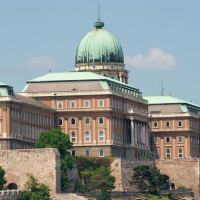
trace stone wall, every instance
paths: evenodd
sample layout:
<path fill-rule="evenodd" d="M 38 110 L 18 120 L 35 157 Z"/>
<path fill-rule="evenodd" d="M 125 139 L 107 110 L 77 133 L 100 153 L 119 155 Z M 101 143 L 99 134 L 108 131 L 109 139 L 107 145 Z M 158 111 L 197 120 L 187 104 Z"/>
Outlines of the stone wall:
<path fill-rule="evenodd" d="M 190 158 L 188 159 L 174 159 L 158 160 L 156 161 L 156 165 L 160 170 L 161 173 L 166 175 L 169 176 L 169 182 L 170 184 L 174 184 L 175 188 L 176 189 L 180 187 L 191 188 L 194 193 L 195 197 L 196 200 L 198 200 L 200 196 L 199 197 L 200 189 L 200 182 L 199 163 L 199 159 L 197 158 Z"/>
<path fill-rule="evenodd" d="M 38 179 L 40 183 L 43 183 L 50 187 L 51 192 L 51 196 L 53 196 L 57 193 L 60 193 L 60 155 L 57 149 L 21 149 L 17 150 L 0 150 L 0 164 L 6 172 L 6 178 L 7 182 L 6 186 L 12 183 L 17 184 L 17 189 L 22 190 L 24 189 L 24 185 L 28 178 L 26 174 L 28 173 L 31 174 Z"/>
<path fill-rule="evenodd" d="M 137 191 L 136 187 L 134 186 L 129 185 L 129 181 L 131 180 L 132 170 L 132 168 L 138 165 L 144 164 L 149 165 L 154 165 L 154 162 L 152 161 L 131 161 L 123 159 L 117 158 L 111 163 L 111 175 L 115 176 L 115 189 L 112 191 Z"/>

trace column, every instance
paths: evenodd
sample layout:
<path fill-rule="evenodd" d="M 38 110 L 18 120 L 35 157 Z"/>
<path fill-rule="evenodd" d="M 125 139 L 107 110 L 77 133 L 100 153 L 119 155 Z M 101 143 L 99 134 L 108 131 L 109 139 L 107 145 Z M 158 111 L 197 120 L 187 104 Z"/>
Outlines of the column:
<path fill-rule="evenodd" d="M 131 145 L 133 146 L 135 143 L 134 130 L 134 123 L 133 118 L 130 118 L 131 122 Z"/>
<path fill-rule="evenodd" d="M 136 145 L 138 141 L 137 136 L 137 122 L 134 122 L 135 135 L 135 143 Z"/>
<path fill-rule="evenodd" d="M 165 149 L 163 144 L 164 140 L 163 137 L 160 137 L 161 142 L 160 143 L 160 159 L 164 159 L 165 157 Z"/>
<path fill-rule="evenodd" d="M 149 149 L 150 144 L 149 143 L 149 130 L 148 125 L 149 124 L 145 123 L 145 127 L 146 137 L 146 144 Z"/>
<path fill-rule="evenodd" d="M 96 135 L 96 123 L 95 125 L 96 121 L 96 117 L 91 118 L 93 119 L 93 138 L 92 142 L 93 144 L 97 144 L 98 139 Z"/>
<path fill-rule="evenodd" d="M 173 141 L 172 142 L 173 147 L 172 145 L 173 153 L 173 157 L 171 158 L 177 158 L 176 155 L 177 151 L 176 144 L 176 137 L 174 135 L 172 138 Z M 173 121 L 174 121 L 174 120 L 173 119 Z"/>
<path fill-rule="evenodd" d="M 82 124 L 82 117 L 77 118 L 79 119 L 79 129 L 78 129 L 79 142 L 78 142 L 79 144 L 83 144 L 83 140 L 85 139 L 83 138 L 84 137 L 84 134 L 82 135 L 82 125 L 81 125 Z M 83 140 L 82 139 L 83 139 Z"/>
<path fill-rule="evenodd" d="M 66 117 L 64 117 L 65 120 L 64 125 L 64 131 L 65 133 L 70 135 L 70 133 L 68 131 L 68 118 Z"/>

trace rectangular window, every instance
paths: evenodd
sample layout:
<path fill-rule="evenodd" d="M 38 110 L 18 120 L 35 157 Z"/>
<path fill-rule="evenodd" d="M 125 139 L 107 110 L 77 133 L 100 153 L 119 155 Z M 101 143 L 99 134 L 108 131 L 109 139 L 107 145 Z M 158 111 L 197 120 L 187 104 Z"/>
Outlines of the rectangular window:
<path fill-rule="evenodd" d="M 71 134 L 71 142 L 75 143 L 76 141 L 76 135 L 75 131 L 72 131 Z"/>
<path fill-rule="evenodd" d="M 183 141 L 183 140 L 182 136 L 178 136 L 178 143 L 182 143 Z"/>
<path fill-rule="evenodd" d="M 105 132 L 101 130 L 100 132 L 99 130 L 99 142 L 104 142 L 105 140 L 104 133 Z"/>
<path fill-rule="evenodd" d="M 156 149 L 153 150 L 154 158 L 155 159 L 159 159 L 159 157 L 158 150 Z"/>
<path fill-rule="evenodd" d="M 154 144 L 157 144 L 158 142 L 158 138 L 156 137 L 154 137 Z"/>
<path fill-rule="evenodd" d="M 104 107 L 104 100 L 98 100 L 98 107 Z"/>
<path fill-rule="evenodd" d="M 90 142 L 91 141 L 90 132 L 88 131 L 86 131 L 84 135 L 85 137 L 85 142 Z"/>
<path fill-rule="evenodd" d="M 89 118 L 85 118 L 85 125 L 90 125 L 90 119 Z"/>
<path fill-rule="evenodd" d="M 84 100 L 84 107 L 86 108 L 90 108 L 90 101 L 86 100 L 85 102 Z"/>
<path fill-rule="evenodd" d="M 158 123 L 156 122 L 154 122 L 153 125 L 154 128 L 158 128 Z"/>
<path fill-rule="evenodd" d="M 169 126 L 170 128 L 170 122 L 166 122 L 165 126 L 168 128 Z"/>
<path fill-rule="evenodd" d="M 57 109 L 62 109 L 63 107 L 63 102 L 62 101 L 58 101 L 57 104 Z"/>
<path fill-rule="evenodd" d="M 70 101 L 70 108 L 76 108 L 76 101 Z"/>
<path fill-rule="evenodd" d="M 182 121 L 178 121 L 178 127 L 182 127 Z"/>
<path fill-rule="evenodd" d="M 170 143 L 170 137 L 166 137 L 166 143 Z"/>
<path fill-rule="evenodd" d="M 170 149 L 167 149 L 166 152 L 166 158 L 170 159 L 171 155 Z"/>
<path fill-rule="evenodd" d="M 71 153 L 72 156 L 76 156 L 76 151 L 74 150 L 72 150 Z"/>
<path fill-rule="evenodd" d="M 104 151 L 105 150 L 101 149 L 99 151 L 99 157 L 104 157 Z"/>
<path fill-rule="evenodd" d="M 184 150 L 180 149 L 178 151 L 178 156 L 179 158 L 183 158 L 183 151 Z"/>
<path fill-rule="evenodd" d="M 90 150 L 86 150 L 85 152 L 85 156 L 90 156 Z"/>

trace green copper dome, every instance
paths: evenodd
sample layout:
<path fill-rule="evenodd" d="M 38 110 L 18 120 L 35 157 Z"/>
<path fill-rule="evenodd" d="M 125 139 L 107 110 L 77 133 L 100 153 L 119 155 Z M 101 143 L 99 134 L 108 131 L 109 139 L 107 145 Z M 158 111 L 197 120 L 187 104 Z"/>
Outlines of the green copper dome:
<path fill-rule="evenodd" d="M 124 60 L 122 48 L 118 40 L 114 35 L 107 31 L 101 28 L 105 25 L 102 21 L 98 20 L 98 21 L 94 23 L 95 29 L 86 34 L 80 42 L 77 49 L 76 54 L 75 63 L 77 64 L 90 63 L 100 63 L 98 62 L 107 63 L 124 63 Z"/>

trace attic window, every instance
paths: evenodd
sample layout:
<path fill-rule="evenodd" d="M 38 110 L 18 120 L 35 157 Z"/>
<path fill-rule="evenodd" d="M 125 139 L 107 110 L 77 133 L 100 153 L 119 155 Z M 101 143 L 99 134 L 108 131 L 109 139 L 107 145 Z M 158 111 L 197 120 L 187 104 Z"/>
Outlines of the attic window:
<path fill-rule="evenodd" d="M 76 88 L 71 89 L 74 91 L 76 91 Z"/>
<path fill-rule="evenodd" d="M 112 69 L 115 67 L 111 66 L 111 70 Z"/>
<path fill-rule="evenodd" d="M 97 68 L 95 67 L 97 66 L 93 66 L 93 69 Z"/>

